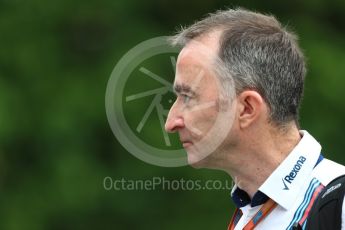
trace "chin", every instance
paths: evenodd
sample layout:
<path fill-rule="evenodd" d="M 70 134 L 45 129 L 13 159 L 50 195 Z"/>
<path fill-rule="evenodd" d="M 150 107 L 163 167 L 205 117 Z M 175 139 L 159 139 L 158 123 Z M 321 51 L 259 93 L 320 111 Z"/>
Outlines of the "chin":
<path fill-rule="evenodd" d="M 207 154 L 205 158 L 205 154 L 202 154 L 202 152 L 196 151 L 194 150 L 196 149 L 189 149 L 189 151 L 187 151 L 188 165 L 189 165 L 194 168 L 199 169 L 203 168 L 207 169 L 211 169 L 222 170 L 222 169 L 219 164 L 217 164 L 219 161 L 216 156 L 217 156 L 217 152 L 212 152 L 211 154 Z"/>
<path fill-rule="evenodd" d="M 192 167 L 196 169 L 206 168 L 205 167 L 204 165 L 199 162 L 201 161 L 193 163 L 188 161 L 188 164 Z"/>
<path fill-rule="evenodd" d="M 198 157 L 196 154 L 191 153 L 187 153 L 188 163 L 188 165 L 192 166 L 194 168 L 201 168 L 202 166 L 201 167 L 202 163 L 201 165 L 202 158 L 201 160 L 199 155 Z"/>
<path fill-rule="evenodd" d="M 204 158 L 196 154 L 188 154 L 188 164 L 192 167 L 197 169 L 204 168 L 211 168 L 209 164 L 208 157 Z"/>

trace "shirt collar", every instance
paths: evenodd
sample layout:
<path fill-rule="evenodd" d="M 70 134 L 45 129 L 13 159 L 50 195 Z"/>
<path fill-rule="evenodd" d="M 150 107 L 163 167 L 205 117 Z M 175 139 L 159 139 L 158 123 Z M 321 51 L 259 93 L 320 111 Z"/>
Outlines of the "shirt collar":
<path fill-rule="evenodd" d="M 265 203 L 270 198 L 285 209 L 289 209 L 296 199 L 302 190 L 306 188 L 305 183 L 310 182 L 306 180 L 311 174 L 319 158 L 321 150 L 321 145 L 306 131 L 301 130 L 299 134 L 303 135 L 301 140 L 290 153 L 286 158 L 273 172 L 260 187 L 258 191 L 251 200 L 246 192 L 242 190 L 235 185 L 231 194 L 233 200 L 238 207 L 242 207 L 250 203 L 252 207 Z"/>
<path fill-rule="evenodd" d="M 268 196 L 260 191 L 258 191 L 254 194 L 253 199 L 250 199 L 249 195 L 243 190 L 237 187 L 237 185 L 236 184 L 232 191 L 231 196 L 236 206 L 240 208 L 241 207 L 243 207 L 249 204 L 253 207 L 260 205 L 266 202 L 269 198 Z"/>

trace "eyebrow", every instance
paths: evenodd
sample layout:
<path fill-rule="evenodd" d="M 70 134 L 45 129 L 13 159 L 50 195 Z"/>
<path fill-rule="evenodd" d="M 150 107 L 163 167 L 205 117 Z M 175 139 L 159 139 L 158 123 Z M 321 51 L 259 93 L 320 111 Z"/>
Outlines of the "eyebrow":
<path fill-rule="evenodd" d="M 197 94 L 191 89 L 191 87 L 185 84 L 176 84 L 175 86 L 174 84 L 174 89 L 175 93 L 179 94 L 182 93 L 189 93 L 193 95 Z"/>

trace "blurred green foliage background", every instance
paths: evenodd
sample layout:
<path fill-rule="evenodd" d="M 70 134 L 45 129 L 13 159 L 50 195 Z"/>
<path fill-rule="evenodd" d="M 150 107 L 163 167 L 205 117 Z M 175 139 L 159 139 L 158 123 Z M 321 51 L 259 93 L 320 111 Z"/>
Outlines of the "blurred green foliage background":
<path fill-rule="evenodd" d="M 196 170 L 189 167 L 163 168 L 147 164 L 130 155 L 118 142 L 111 131 L 105 113 L 104 98 L 108 79 L 114 66 L 128 50 L 146 39 L 174 33 L 180 25 L 187 25 L 213 11 L 238 6 L 273 14 L 297 33 L 308 61 L 309 68 L 301 114 L 301 127 L 306 129 L 322 143 L 324 156 L 345 164 L 345 134 L 342 130 L 345 126 L 345 104 L 344 100 L 345 76 L 345 0 L 257 1 L 253 0 L 231 1 L 220 0 L 162 1 L 98 0 L 83 1 L 77 0 L 41 1 L 0 0 L 0 229 L 11 230 L 38 229 L 225 229 L 233 210 L 228 190 L 192 191 L 124 191 L 106 190 L 103 184 L 105 176 L 115 179 L 127 178 L 135 180 L 162 177 L 169 179 L 231 180 L 225 173 L 208 170 Z"/>

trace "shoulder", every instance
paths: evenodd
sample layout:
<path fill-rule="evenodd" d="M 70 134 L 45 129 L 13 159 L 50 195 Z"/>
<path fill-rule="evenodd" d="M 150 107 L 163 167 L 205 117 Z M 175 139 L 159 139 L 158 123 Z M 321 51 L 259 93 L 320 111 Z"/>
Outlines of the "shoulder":
<path fill-rule="evenodd" d="M 323 159 L 314 169 L 312 173 L 314 178 L 318 179 L 324 186 L 326 186 L 332 181 L 336 178 L 342 175 L 345 175 L 345 166 L 338 163 L 330 160 L 328 159 Z"/>
<path fill-rule="evenodd" d="M 338 229 L 336 230 L 344 229 L 345 213 L 344 209 L 345 179 L 344 171 L 343 171 L 345 167 L 334 162 L 330 161 L 329 162 L 325 161 L 324 166 L 329 169 L 326 171 L 320 170 L 323 168 L 318 168 L 321 177 L 319 177 L 321 184 L 322 182 L 325 186 L 321 193 L 318 196 L 310 211 L 307 223 L 307 229 L 317 230 L 330 229 Z"/>

